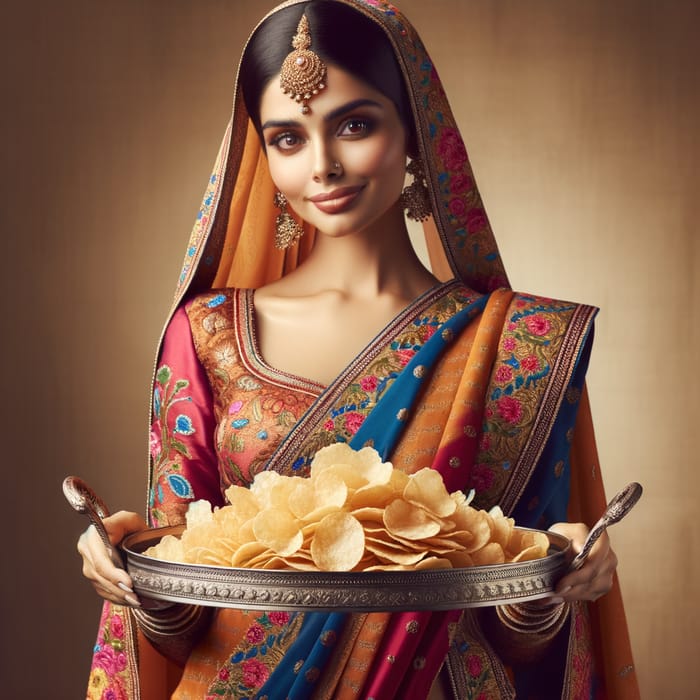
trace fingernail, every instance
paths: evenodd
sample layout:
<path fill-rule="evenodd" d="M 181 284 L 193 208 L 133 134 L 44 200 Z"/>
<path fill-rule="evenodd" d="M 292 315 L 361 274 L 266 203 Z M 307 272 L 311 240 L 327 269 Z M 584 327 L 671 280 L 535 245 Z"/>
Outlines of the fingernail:
<path fill-rule="evenodd" d="M 553 598 L 549 598 L 548 602 L 552 605 L 560 605 L 564 603 L 564 599 L 560 597 L 551 597 Z"/>
<path fill-rule="evenodd" d="M 141 607 L 141 603 L 140 602 L 136 597 L 135 595 L 128 593 L 124 596 L 126 602 L 135 607 Z"/>
<path fill-rule="evenodd" d="M 127 593 L 132 594 L 134 593 L 133 589 L 129 588 L 126 584 L 120 581 L 118 583 L 117 581 L 117 586 L 123 591 Z"/>
<path fill-rule="evenodd" d="M 557 592 L 561 595 L 565 594 L 569 591 L 570 591 L 572 587 L 570 586 L 568 586 Z"/>

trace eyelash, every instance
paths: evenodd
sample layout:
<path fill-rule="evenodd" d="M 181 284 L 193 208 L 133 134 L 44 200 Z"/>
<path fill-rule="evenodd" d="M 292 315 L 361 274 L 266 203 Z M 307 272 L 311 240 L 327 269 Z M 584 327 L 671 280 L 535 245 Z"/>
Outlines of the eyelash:
<path fill-rule="evenodd" d="M 294 149 L 299 143 L 300 139 L 297 135 L 291 132 L 283 132 L 271 138 L 268 143 L 268 147 L 272 147 L 276 148 L 281 151 L 290 151 Z M 282 142 L 289 138 L 295 139 L 296 143 L 292 146 L 282 147 Z"/>
<path fill-rule="evenodd" d="M 373 120 L 362 117 L 352 117 L 343 121 L 336 132 L 338 137 L 362 138 L 372 133 L 375 125 Z M 285 131 L 274 136 L 269 140 L 267 144 L 269 148 L 275 148 L 282 152 L 292 152 L 303 142 L 303 138 L 293 132 Z M 344 134 L 343 132 L 352 125 L 360 125 L 360 131 L 356 133 L 352 133 Z M 285 147 L 283 143 L 287 139 L 293 139 L 294 143 Z"/>
<path fill-rule="evenodd" d="M 373 130 L 374 126 L 374 122 L 370 119 L 363 117 L 352 117 L 347 119 L 343 122 L 338 130 L 338 134 L 341 135 L 344 130 L 353 124 L 357 124 L 361 125 L 361 132 L 353 134 L 352 132 L 349 136 L 364 136 L 370 134 Z"/>

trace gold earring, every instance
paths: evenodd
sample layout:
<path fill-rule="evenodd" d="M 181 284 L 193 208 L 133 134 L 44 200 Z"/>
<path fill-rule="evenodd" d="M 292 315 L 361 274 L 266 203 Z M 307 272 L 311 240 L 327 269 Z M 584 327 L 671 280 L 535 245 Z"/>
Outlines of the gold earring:
<path fill-rule="evenodd" d="M 278 191 L 274 197 L 274 204 L 281 210 L 276 218 L 275 225 L 275 232 L 274 241 L 275 247 L 281 250 L 285 250 L 295 243 L 303 235 L 304 231 L 297 221 L 287 212 L 286 208 L 288 203 L 285 195 Z"/>
<path fill-rule="evenodd" d="M 411 219 L 417 221 L 422 221 L 428 218 L 432 213 L 430 202 L 429 192 L 425 180 L 422 164 L 419 159 L 416 158 L 411 160 L 407 166 L 407 171 L 413 178 L 411 184 L 407 185 L 402 192 L 400 198 L 402 206 L 406 211 L 406 215 Z"/>

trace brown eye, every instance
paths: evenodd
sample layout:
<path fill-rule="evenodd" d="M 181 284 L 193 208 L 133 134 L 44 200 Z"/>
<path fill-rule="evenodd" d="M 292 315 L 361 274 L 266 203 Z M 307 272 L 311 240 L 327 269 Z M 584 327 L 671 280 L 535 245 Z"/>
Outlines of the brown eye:
<path fill-rule="evenodd" d="M 296 134 L 289 132 L 284 132 L 273 137 L 268 144 L 268 146 L 276 148 L 281 151 L 292 151 L 302 144 L 302 139 Z"/>
<path fill-rule="evenodd" d="M 339 135 L 344 136 L 362 136 L 368 134 L 372 131 L 373 125 L 371 121 L 364 118 L 352 118 L 345 121 L 341 126 L 339 131 Z"/>

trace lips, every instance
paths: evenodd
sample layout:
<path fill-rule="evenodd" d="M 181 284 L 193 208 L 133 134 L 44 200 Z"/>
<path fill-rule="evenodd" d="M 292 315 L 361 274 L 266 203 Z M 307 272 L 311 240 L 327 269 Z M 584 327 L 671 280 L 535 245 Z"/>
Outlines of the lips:
<path fill-rule="evenodd" d="M 317 194 L 307 199 L 324 213 L 333 214 L 341 213 L 350 208 L 359 194 L 362 190 L 364 186 L 350 186 L 348 187 L 338 188 L 330 192 Z"/>

